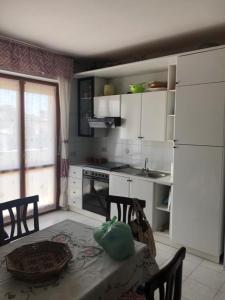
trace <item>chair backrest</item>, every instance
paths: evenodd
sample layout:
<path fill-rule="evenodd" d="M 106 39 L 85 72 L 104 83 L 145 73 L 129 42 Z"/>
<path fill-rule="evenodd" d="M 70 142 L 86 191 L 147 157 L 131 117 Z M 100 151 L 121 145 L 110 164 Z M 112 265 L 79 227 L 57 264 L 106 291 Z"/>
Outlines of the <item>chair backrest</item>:
<path fill-rule="evenodd" d="M 106 200 L 106 213 L 107 211 L 106 219 L 107 221 L 110 220 L 111 208 L 111 204 L 116 204 L 117 208 L 117 217 L 118 221 L 120 221 L 124 223 L 129 224 L 132 218 L 133 208 L 133 201 L 131 198 L 115 196 L 108 196 Z M 145 201 L 137 199 L 141 207 L 144 209 L 146 205 L 145 202 Z M 138 217 L 143 218 L 140 216 L 136 216 L 138 219 Z"/>
<path fill-rule="evenodd" d="M 154 300 L 155 291 L 159 291 L 159 300 L 181 300 L 182 292 L 182 274 L 183 262 L 186 253 L 186 249 L 182 246 L 177 252 L 174 257 L 169 263 L 150 279 L 150 281 L 146 283 L 145 291 L 146 295 L 146 300 Z"/>
<path fill-rule="evenodd" d="M 34 195 L 36 196 L 32 196 L 24 198 L 14 200 L 2 203 L 0 203 L 0 246 L 22 237 L 33 233 L 39 230 L 38 207 L 39 195 Z M 9 211 L 9 223 L 11 226 L 11 231 L 9 237 L 4 230 L 4 228 L 8 223 L 4 225 L 4 220 L 3 211 Z M 28 228 L 27 219 L 33 217 L 34 225 L 31 230 Z M 27 216 L 28 206 L 29 204 L 33 204 L 33 208 L 31 214 L 32 215 Z"/>

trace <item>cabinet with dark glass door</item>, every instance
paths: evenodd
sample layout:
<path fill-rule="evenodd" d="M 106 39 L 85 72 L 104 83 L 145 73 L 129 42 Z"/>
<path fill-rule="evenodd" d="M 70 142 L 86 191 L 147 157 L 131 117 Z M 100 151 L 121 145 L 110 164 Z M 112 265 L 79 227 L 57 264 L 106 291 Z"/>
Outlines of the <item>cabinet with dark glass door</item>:
<path fill-rule="evenodd" d="M 94 129 L 89 127 L 88 120 L 88 118 L 93 116 L 93 107 L 94 87 L 94 78 L 92 77 L 87 77 L 89 78 L 84 78 L 78 79 L 78 136 L 87 137 L 92 137 L 94 134 Z"/>

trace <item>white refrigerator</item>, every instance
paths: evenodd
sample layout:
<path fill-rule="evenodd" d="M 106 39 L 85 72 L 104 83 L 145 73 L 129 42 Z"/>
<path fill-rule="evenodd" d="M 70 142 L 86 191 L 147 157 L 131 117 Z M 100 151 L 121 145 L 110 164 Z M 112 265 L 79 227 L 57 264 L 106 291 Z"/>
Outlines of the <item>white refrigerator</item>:
<path fill-rule="evenodd" d="M 180 244 L 203 253 L 211 259 L 218 261 L 223 251 L 223 222 L 224 200 L 224 132 L 225 90 L 225 83 L 214 83 L 177 87 L 176 102 L 174 162 L 174 178 L 171 231 L 172 239 Z"/>

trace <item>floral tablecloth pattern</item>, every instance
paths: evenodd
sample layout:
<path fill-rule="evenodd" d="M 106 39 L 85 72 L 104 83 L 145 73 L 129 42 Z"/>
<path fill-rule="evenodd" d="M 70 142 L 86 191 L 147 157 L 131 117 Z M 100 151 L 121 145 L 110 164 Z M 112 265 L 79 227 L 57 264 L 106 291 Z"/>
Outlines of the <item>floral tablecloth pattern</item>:
<path fill-rule="evenodd" d="M 114 300 L 130 288 L 139 284 L 148 279 L 159 270 L 154 258 L 149 256 L 146 246 L 140 243 L 135 242 L 135 255 L 122 262 L 118 262 L 111 259 L 95 241 L 93 237 L 94 228 L 90 226 L 75 222 L 71 220 L 66 220 L 52 226 L 4 246 L 0 248 L 0 299 L 27 300 L 110 300 Z M 6 271 L 5 256 L 19 246 L 43 240 L 52 240 L 67 243 L 72 251 L 73 257 L 65 271 L 61 274 L 59 278 L 42 283 L 27 283 L 15 279 Z"/>

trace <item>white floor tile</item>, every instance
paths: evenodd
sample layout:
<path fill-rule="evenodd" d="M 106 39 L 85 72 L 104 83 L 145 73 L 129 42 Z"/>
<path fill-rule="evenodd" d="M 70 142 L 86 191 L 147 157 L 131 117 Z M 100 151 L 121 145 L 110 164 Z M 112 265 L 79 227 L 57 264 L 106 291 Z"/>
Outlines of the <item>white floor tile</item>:
<path fill-rule="evenodd" d="M 224 283 L 220 290 L 220 291 L 225 293 L 225 283 Z M 225 271 L 224 270 L 224 272 L 225 272 Z"/>
<path fill-rule="evenodd" d="M 184 261 L 183 268 L 183 278 L 185 279 L 189 276 L 190 276 L 193 271 L 200 265 L 200 263 L 196 261 L 188 260 L 185 259 Z"/>
<path fill-rule="evenodd" d="M 216 289 L 216 290 L 220 289 L 223 285 L 225 281 L 225 272 L 221 273 L 203 266 L 201 265 L 195 270 L 194 270 L 190 277 L 195 280 L 202 284 L 203 284 L 212 289 Z"/>
<path fill-rule="evenodd" d="M 190 278 L 188 278 L 183 284 L 183 292 L 182 294 L 185 300 L 186 297 L 189 300 L 213 300 L 214 296 L 215 296 L 217 291 L 206 286 Z"/>
<path fill-rule="evenodd" d="M 203 266 L 210 269 L 221 273 L 224 272 L 224 269 L 222 264 L 219 264 L 215 263 L 205 260 L 201 263 L 201 266 Z"/>
<path fill-rule="evenodd" d="M 187 253 L 186 254 L 185 260 L 188 261 L 190 261 L 194 263 L 199 264 L 202 262 L 203 262 L 204 259 L 200 257 Z"/>
<path fill-rule="evenodd" d="M 225 293 L 221 292 L 219 292 L 215 297 L 213 300 L 225 300 Z"/>

